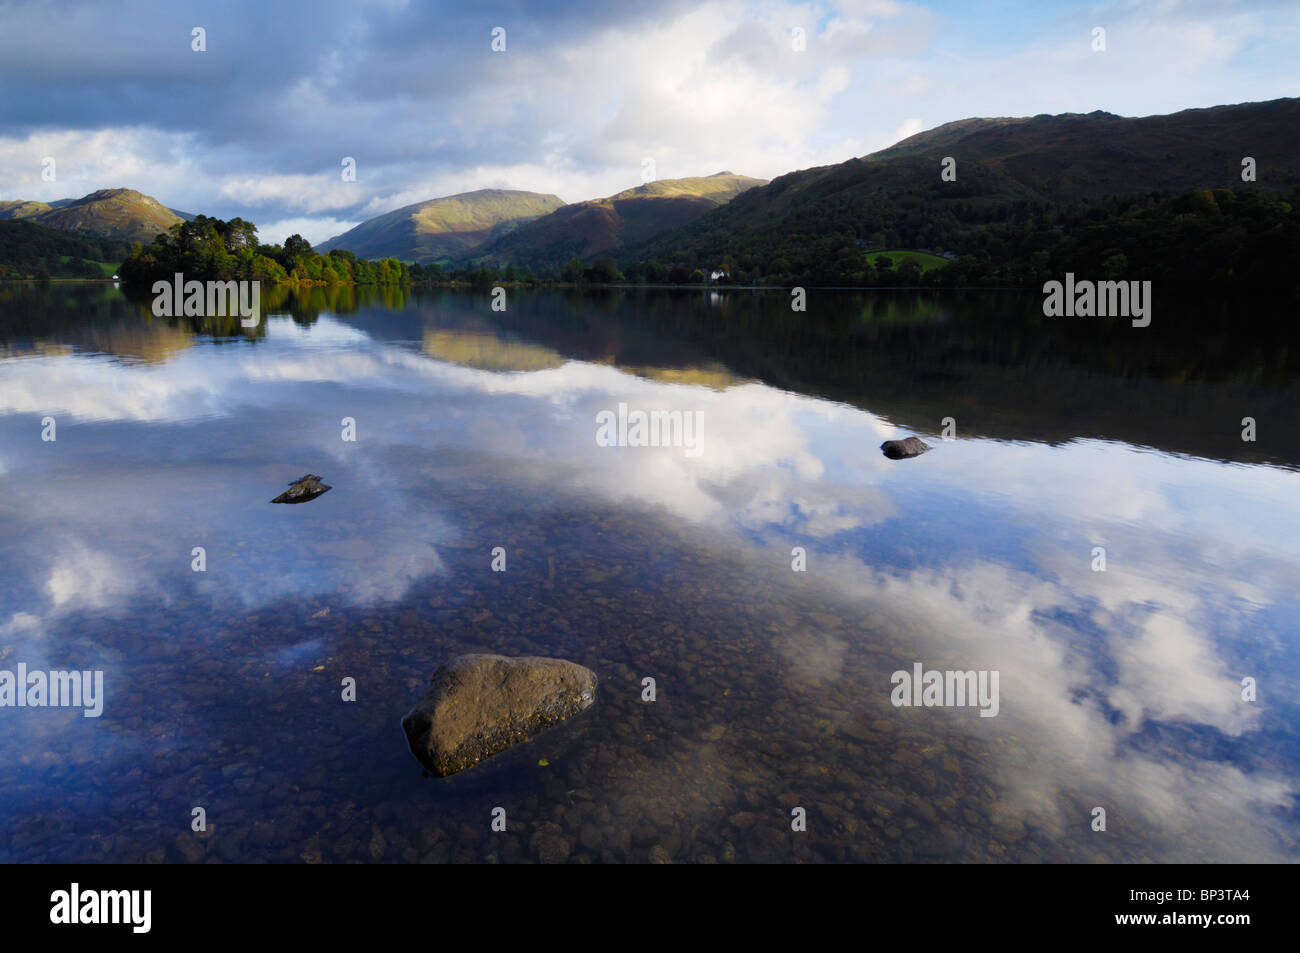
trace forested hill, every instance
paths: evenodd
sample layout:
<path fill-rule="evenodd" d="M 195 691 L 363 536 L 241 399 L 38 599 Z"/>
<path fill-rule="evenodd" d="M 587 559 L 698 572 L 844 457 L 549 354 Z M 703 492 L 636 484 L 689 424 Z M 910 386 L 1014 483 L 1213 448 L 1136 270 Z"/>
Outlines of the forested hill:
<path fill-rule="evenodd" d="M 1096 224 L 1115 239 L 1117 252 L 1130 244 L 1145 256 L 1163 254 L 1160 249 L 1141 248 L 1160 234 L 1186 251 L 1192 238 L 1209 241 L 1214 250 L 1196 254 L 1194 272 L 1214 254 L 1232 252 L 1234 241 L 1271 248 L 1270 260 L 1284 263 L 1292 253 L 1296 220 L 1291 195 L 1300 185 L 1300 99 L 1293 98 L 1133 119 L 1101 112 L 1015 119 L 974 119 L 946 124 L 863 158 L 783 175 L 688 224 L 620 253 L 620 265 L 636 273 L 676 264 L 705 270 L 727 263 L 734 278 L 853 284 L 871 251 L 889 248 L 923 249 L 963 259 L 991 280 L 1023 275 L 1033 254 L 1049 261 L 1070 242 L 1093 243 L 1086 233 Z M 1254 181 L 1243 181 L 1244 160 L 1254 167 Z M 952 158 L 950 180 L 942 178 L 945 158 Z"/>
<path fill-rule="evenodd" d="M 128 253 L 126 244 L 104 239 L 84 236 L 42 226 L 27 220 L 0 220 L 0 278 L 102 278 L 111 276 Z"/>

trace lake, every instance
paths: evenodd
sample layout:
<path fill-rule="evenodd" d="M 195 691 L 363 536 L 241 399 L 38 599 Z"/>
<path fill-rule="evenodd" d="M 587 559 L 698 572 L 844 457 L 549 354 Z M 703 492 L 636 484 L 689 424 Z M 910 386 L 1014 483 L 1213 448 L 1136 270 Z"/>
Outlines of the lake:
<path fill-rule="evenodd" d="M 811 293 L 801 314 L 784 291 L 510 290 L 502 312 L 487 292 L 336 290 L 270 294 L 261 326 L 244 331 L 236 319 L 160 318 L 104 283 L 0 286 L 0 669 L 103 671 L 102 715 L 71 707 L 0 707 L 0 859 L 10 862 L 1038 862 L 1295 861 L 1300 843 L 1300 335 L 1290 306 L 1155 302 L 1151 327 L 1097 318 L 1044 318 L 1039 297 L 1013 294 Z M 592 710 L 447 780 L 423 776 L 399 725 L 442 660 L 471 651 L 564 657 L 593 668 L 602 680 Z M 596 420 L 621 407 L 700 420 L 697 447 L 601 445 Z M 894 673 L 996 673 L 997 704 L 899 704 Z M 334 488 L 303 506 L 270 506 L 269 500 L 306 472 Z M 933 447 L 921 457 L 890 461 L 880 442 L 916 433 Z"/>

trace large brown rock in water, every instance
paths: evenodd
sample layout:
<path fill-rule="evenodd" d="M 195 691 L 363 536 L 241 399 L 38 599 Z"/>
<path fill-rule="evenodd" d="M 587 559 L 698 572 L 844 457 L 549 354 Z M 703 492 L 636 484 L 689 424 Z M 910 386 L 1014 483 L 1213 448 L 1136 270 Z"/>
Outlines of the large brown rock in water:
<path fill-rule="evenodd" d="M 412 753 L 433 774 L 442 778 L 464 770 L 588 708 L 594 703 L 597 679 L 593 671 L 563 659 L 471 654 L 459 656 L 435 670 L 423 699 L 403 718 L 402 724 Z"/>

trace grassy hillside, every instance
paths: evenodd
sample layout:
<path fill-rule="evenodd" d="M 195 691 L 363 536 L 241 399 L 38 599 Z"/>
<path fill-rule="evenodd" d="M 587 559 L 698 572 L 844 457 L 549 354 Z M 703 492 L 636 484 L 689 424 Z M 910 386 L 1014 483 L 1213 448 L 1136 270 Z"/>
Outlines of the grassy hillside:
<path fill-rule="evenodd" d="M 762 185 L 764 180 L 722 172 L 717 175 L 654 181 L 604 198 L 572 204 L 491 241 L 470 256 L 475 263 L 493 267 L 512 264 L 542 273 L 556 272 L 574 256 L 587 262 L 599 256 L 614 254 L 626 246 L 635 245 L 694 220 L 754 187 Z"/>
<path fill-rule="evenodd" d="M 1300 185 L 1300 98 L 1190 110 L 1167 116 L 1124 118 L 1101 112 L 1015 119 L 969 119 L 915 135 L 881 152 L 835 165 L 789 173 L 746 193 L 695 221 L 619 254 L 620 262 L 650 261 L 706 268 L 729 261 L 742 277 L 794 277 L 834 284 L 864 267 L 863 248 L 910 248 L 990 257 L 1009 254 L 1006 243 L 1026 244 L 1015 232 L 1046 233 L 1038 250 L 1043 250 L 1085 224 L 1090 211 L 1118 196 L 1175 196 L 1196 190 L 1232 189 L 1238 192 L 1282 192 Z M 1257 160 L 1258 182 L 1241 180 L 1242 156 Z M 941 161 L 949 155 L 956 160 L 956 181 L 941 181 Z M 1125 213 L 1112 206 L 1104 215 Z"/>
<path fill-rule="evenodd" d="M 0 202 L 0 221 L 28 218 L 50 210 L 51 206 L 43 202 L 23 200 L 6 200 Z"/>
<path fill-rule="evenodd" d="M 133 189 L 102 189 L 77 199 L 64 199 L 49 203 L 18 201 L 0 202 L 0 219 L 19 219 L 33 222 L 45 227 L 118 243 L 151 242 L 156 235 L 163 233 L 182 219 L 153 198 Z"/>
<path fill-rule="evenodd" d="M 79 258 L 71 255 L 60 256 L 60 262 L 66 267 L 74 267 L 80 271 L 84 272 L 86 277 L 92 277 L 86 263 L 97 266 L 101 277 L 110 278 L 116 275 L 121 262 Z"/>
<path fill-rule="evenodd" d="M 392 257 L 419 263 L 450 260 L 467 254 L 487 241 L 521 224 L 552 212 L 565 204 L 557 196 L 517 190 L 484 189 L 410 205 L 371 219 L 338 236 L 321 243 L 318 250 L 345 249 L 365 258 Z"/>

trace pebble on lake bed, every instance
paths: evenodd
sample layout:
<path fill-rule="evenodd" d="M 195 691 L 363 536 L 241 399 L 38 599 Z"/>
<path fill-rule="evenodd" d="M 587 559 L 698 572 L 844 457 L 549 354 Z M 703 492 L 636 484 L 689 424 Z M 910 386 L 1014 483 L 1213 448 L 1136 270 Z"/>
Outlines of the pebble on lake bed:
<path fill-rule="evenodd" d="M 900 440 L 888 440 L 881 444 L 881 449 L 886 457 L 893 459 L 916 457 L 932 448 L 919 438 L 913 436 Z"/>
<path fill-rule="evenodd" d="M 271 501 L 273 503 L 295 504 L 311 500 L 321 495 L 333 487 L 323 484 L 319 476 L 308 474 L 289 484 L 290 488 Z"/>
<path fill-rule="evenodd" d="M 588 708 L 594 703 L 597 680 L 595 672 L 567 660 L 538 657 L 511 657 L 483 654 L 460 655 L 435 670 L 424 697 L 401 722 L 413 755 L 432 773 L 441 778 L 464 770 Z"/>

